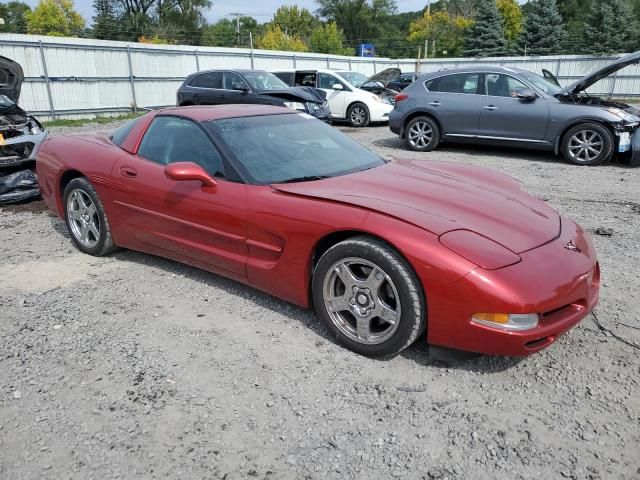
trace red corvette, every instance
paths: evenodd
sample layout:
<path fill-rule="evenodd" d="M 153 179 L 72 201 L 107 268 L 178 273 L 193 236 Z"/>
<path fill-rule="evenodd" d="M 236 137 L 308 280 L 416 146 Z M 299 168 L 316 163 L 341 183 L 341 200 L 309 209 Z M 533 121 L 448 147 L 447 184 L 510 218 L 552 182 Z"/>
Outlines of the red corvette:
<path fill-rule="evenodd" d="M 57 137 L 42 143 L 36 169 L 46 204 L 65 220 L 76 248 L 91 255 L 105 255 L 119 246 L 170 258 L 238 280 L 303 307 L 313 307 L 342 345 L 367 356 L 385 357 L 397 354 L 423 334 L 429 344 L 488 354 L 523 356 L 546 347 L 590 312 L 598 302 L 599 270 L 593 245 L 582 228 L 544 203 L 524 193 L 516 180 L 489 170 L 452 163 L 421 161 L 386 161 L 338 131 L 309 116 L 279 107 L 231 105 L 216 107 L 184 107 L 152 112 L 121 127 L 109 137 L 97 134 Z"/>

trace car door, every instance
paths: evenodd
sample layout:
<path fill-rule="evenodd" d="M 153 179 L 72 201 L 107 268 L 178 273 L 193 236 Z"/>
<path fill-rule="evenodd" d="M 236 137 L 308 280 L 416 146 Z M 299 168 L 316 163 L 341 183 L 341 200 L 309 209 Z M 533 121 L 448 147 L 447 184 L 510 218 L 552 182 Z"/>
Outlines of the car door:
<path fill-rule="evenodd" d="M 224 71 L 223 74 L 223 87 L 225 94 L 225 104 L 243 104 L 254 103 L 254 95 L 249 86 L 242 77 L 242 76 L 235 72 Z"/>
<path fill-rule="evenodd" d="M 516 93 L 518 89 L 532 89 L 520 80 L 510 75 L 499 73 L 485 73 L 484 78 L 484 88 L 485 94 L 482 98 L 482 108 L 480 120 L 479 136 L 492 139 L 509 140 L 528 142 L 543 142 L 545 138 L 549 119 L 549 106 L 546 100 L 539 96 L 533 100 L 518 99 Z"/>
<path fill-rule="evenodd" d="M 224 103 L 224 97 L 225 93 L 222 89 L 222 72 L 207 72 L 194 77 L 189 84 L 189 88 L 193 93 L 193 103 L 203 105 L 216 105 Z"/>
<path fill-rule="evenodd" d="M 245 279 L 247 254 L 246 239 L 246 185 L 226 180 L 224 163 L 217 149 L 201 126 L 190 120 L 173 116 L 158 116 L 151 123 L 141 141 L 137 154 L 126 155 L 116 162 L 112 173 L 118 193 L 113 206 L 118 212 L 117 219 L 128 229 L 136 248 L 164 255 L 187 262 L 193 260 L 223 274 Z M 216 187 L 204 187 L 200 181 L 174 181 L 165 176 L 164 169 L 169 163 L 189 161 L 198 164 L 218 182 Z"/>
<path fill-rule="evenodd" d="M 430 112 L 441 124 L 444 135 L 455 137 L 473 137 L 477 135 L 480 116 L 481 99 L 480 90 L 480 72 L 467 72 L 445 75 L 427 80 L 423 83 L 428 93 L 419 97 L 420 108 Z"/>
<path fill-rule="evenodd" d="M 346 117 L 345 109 L 348 95 L 351 93 L 348 86 L 347 86 L 335 76 L 331 74 L 322 72 L 318 72 L 316 78 L 317 84 L 317 88 L 325 92 L 330 111 L 333 117 L 344 118 Z M 342 90 L 333 89 L 334 85 L 342 85 Z"/>

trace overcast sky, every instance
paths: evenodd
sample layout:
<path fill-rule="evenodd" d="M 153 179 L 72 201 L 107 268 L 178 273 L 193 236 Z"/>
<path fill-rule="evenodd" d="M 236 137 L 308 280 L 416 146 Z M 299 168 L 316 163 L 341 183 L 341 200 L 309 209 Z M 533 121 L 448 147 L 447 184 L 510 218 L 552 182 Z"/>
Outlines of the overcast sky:
<path fill-rule="evenodd" d="M 210 22 L 214 22 L 232 12 L 238 12 L 255 18 L 261 23 L 268 21 L 279 6 L 286 5 L 297 5 L 314 11 L 318 8 L 314 0 L 212 0 L 213 6 L 205 15 Z M 396 0 L 399 12 L 416 11 L 421 9 L 427 4 L 427 0 Z M 87 26 L 90 26 L 93 14 L 92 5 L 92 0 L 74 0 L 76 10 L 84 16 L 87 21 Z M 37 5 L 39 0 L 23 0 L 33 8 Z"/>

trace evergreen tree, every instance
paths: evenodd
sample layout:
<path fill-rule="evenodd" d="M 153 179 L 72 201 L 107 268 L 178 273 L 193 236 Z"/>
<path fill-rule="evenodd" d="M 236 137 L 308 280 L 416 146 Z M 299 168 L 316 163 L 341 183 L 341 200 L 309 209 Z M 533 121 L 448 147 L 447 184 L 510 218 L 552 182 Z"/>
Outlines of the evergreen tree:
<path fill-rule="evenodd" d="M 562 18 L 560 14 L 555 0 L 533 0 L 525 13 L 525 18 L 522 31 L 519 42 L 521 51 L 529 55 L 552 55 L 562 53 L 563 42 L 566 35 Z"/>
<path fill-rule="evenodd" d="M 594 0 L 586 20 L 585 31 L 585 49 L 587 53 L 602 55 L 609 55 L 626 52 L 632 45 L 634 32 L 630 20 L 631 12 L 626 2 L 622 0 Z"/>
<path fill-rule="evenodd" d="M 474 23 L 467 31 L 465 38 L 465 47 L 463 52 L 465 56 L 485 57 L 505 55 L 507 49 L 507 41 L 504 34 L 503 19 L 497 7 L 496 0 L 479 0 L 474 18 Z"/>
<path fill-rule="evenodd" d="M 113 0 L 93 0 L 93 8 L 95 12 L 95 16 L 93 18 L 92 37 L 98 39 L 119 39 L 119 23 L 117 19 L 115 7 Z"/>

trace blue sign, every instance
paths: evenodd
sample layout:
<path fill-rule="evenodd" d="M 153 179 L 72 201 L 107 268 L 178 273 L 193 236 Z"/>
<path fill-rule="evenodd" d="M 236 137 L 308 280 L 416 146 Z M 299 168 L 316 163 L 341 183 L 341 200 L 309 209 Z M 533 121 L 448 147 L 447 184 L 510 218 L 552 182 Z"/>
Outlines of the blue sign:
<path fill-rule="evenodd" d="M 372 44 L 360 44 L 358 47 L 357 51 L 357 55 L 361 57 L 374 57 L 375 55 L 375 46 Z"/>

